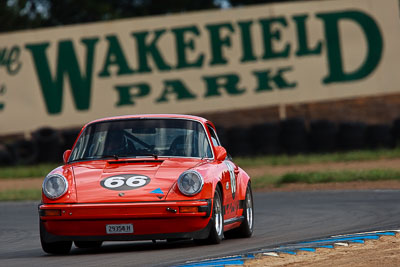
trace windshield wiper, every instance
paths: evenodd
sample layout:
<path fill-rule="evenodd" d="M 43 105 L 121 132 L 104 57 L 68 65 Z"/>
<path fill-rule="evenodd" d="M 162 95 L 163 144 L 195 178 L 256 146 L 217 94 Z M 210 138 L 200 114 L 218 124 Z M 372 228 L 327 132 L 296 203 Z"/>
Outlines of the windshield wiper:
<path fill-rule="evenodd" d="M 155 160 L 158 160 L 158 155 L 154 153 L 141 153 L 137 155 L 140 156 L 151 156 L 155 158 Z"/>
<path fill-rule="evenodd" d="M 112 154 L 114 155 L 102 155 L 98 157 L 101 158 L 115 158 L 113 159 L 118 160 L 120 156 L 116 154 Z"/>
<path fill-rule="evenodd" d="M 71 163 L 77 161 L 86 160 L 103 159 L 108 158 L 112 158 L 116 160 L 118 160 L 122 157 L 127 157 L 146 156 L 151 156 L 155 158 L 156 161 L 158 159 L 158 155 L 154 153 L 139 153 L 141 154 L 133 155 L 119 155 L 115 154 L 111 155 L 95 155 L 88 157 L 81 158 L 70 161 L 68 162 Z"/>
<path fill-rule="evenodd" d="M 91 157 L 94 158 L 98 159 L 109 158 L 115 158 L 113 159 L 117 160 L 122 157 L 127 157 L 130 155 L 120 155 L 116 154 L 110 155 L 105 154 L 107 155 L 95 155 Z"/>
<path fill-rule="evenodd" d="M 69 161 L 69 163 L 76 162 L 76 161 L 89 160 L 99 159 L 108 158 L 115 158 L 113 159 L 118 160 L 121 155 L 93 155 L 95 156 L 84 157 L 76 159 Z"/>

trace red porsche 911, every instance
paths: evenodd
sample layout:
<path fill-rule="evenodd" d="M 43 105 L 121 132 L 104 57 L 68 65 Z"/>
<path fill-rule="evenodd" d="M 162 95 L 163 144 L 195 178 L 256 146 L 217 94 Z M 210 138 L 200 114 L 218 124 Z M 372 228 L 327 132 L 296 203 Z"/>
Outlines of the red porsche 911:
<path fill-rule="evenodd" d="M 253 201 L 250 177 L 232 161 L 218 139 L 214 125 L 206 119 L 194 116 L 193 115 L 140 115 L 113 117 L 93 121 L 84 126 L 72 149 L 64 152 L 64 165 L 55 169 L 46 176 L 43 183 L 42 202 L 39 206 L 40 226 L 40 237 L 43 250 L 48 253 L 65 254 L 69 252 L 73 242 L 77 248 L 101 247 L 103 241 L 159 240 L 191 239 L 201 243 L 220 243 L 224 237 L 224 233 L 239 237 L 250 237 L 253 231 L 254 221 Z"/>

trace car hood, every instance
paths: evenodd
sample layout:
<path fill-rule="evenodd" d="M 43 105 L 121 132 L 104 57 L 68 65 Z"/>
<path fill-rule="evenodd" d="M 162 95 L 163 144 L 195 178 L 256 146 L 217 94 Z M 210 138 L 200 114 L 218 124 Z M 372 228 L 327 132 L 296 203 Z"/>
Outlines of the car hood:
<path fill-rule="evenodd" d="M 121 159 L 119 160 L 80 162 L 72 165 L 76 185 L 77 201 L 79 203 L 129 202 L 158 201 L 165 200 L 169 191 L 179 177 L 182 172 L 202 163 L 200 159 L 160 159 L 156 160 L 148 159 Z"/>

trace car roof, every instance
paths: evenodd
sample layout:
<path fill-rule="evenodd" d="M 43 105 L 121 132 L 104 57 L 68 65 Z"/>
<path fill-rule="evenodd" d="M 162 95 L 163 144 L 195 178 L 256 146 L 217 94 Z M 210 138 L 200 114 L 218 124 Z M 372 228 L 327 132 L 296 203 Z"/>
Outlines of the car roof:
<path fill-rule="evenodd" d="M 88 123 L 84 126 L 90 125 L 90 124 L 99 122 L 117 120 L 131 119 L 140 118 L 146 119 L 147 118 L 154 118 L 152 119 L 159 118 L 173 118 L 180 119 L 195 120 L 204 123 L 209 123 L 213 125 L 212 123 L 204 118 L 192 115 L 176 114 L 138 114 L 134 115 L 125 115 L 121 116 L 107 117 L 95 120 Z"/>

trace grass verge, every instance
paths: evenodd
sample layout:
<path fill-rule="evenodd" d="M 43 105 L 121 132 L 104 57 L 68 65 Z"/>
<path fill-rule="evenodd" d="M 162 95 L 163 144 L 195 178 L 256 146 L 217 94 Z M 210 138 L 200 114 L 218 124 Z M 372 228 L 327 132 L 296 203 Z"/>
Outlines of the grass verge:
<path fill-rule="evenodd" d="M 296 155 L 292 156 L 286 155 L 266 156 L 246 157 L 240 157 L 234 158 L 235 163 L 242 167 L 255 167 L 268 165 L 269 166 L 280 166 L 289 165 L 310 164 L 314 163 L 337 162 L 364 161 L 369 161 L 383 159 L 387 159 L 400 158 L 400 148 L 399 148 L 388 150 L 389 149 L 376 150 L 365 150 L 357 151 L 341 152 L 325 154 L 316 154 Z"/>
<path fill-rule="evenodd" d="M 325 154 L 311 154 L 290 156 L 288 155 L 264 156 L 248 157 L 238 157 L 234 159 L 239 166 L 244 167 L 275 166 L 295 165 L 306 164 L 332 162 L 370 161 L 374 160 L 400 158 L 400 148 L 387 150 L 370 150 L 354 151 Z M 43 164 L 28 166 L 18 166 L 0 167 L 0 179 L 17 178 L 45 177 L 49 172 L 61 164 Z"/>
<path fill-rule="evenodd" d="M 32 200 L 40 200 L 41 198 L 41 189 L 22 189 L 20 190 L 10 190 L 0 191 L 0 201 L 13 201 Z"/>
<path fill-rule="evenodd" d="M 49 172 L 61 164 L 37 164 L 39 165 L 23 166 L 15 166 L 1 167 L 0 170 L 0 179 L 21 178 L 43 177 L 44 178 Z"/>
<path fill-rule="evenodd" d="M 351 171 L 348 170 L 338 171 L 305 172 L 293 173 L 288 173 L 281 176 L 266 175 L 252 178 L 252 185 L 253 189 L 259 189 L 267 187 L 279 187 L 285 184 L 296 183 L 316 184 L 317 183 L 345 182 L 360 181 L 373 181 L 396 180 L 400 180 L 400 170 L 390 170 L 375 169 L 371 170 Z M 10 190 L 0 191 L 0 201 L 10 201 L 33 200 L 40 200 L 41 196 L 41 189 L 22 189 L 20 190 Z"/>
<path fill-rule="evenodd" d="M 365 181 L 372 181 L 395 180 L 400 180 L 400 171 L 396 170 L 392 170 L 372 169 L 374 170 L 369 170 L 351 171 L 347 170 L 339 171 L 328 171 L 308 172 L 288 173 L 281 176 L 275 176 L 267 175 L 263 176 L 255 177 L 252 182 L 252 186 L 256 189 L 264 188 L 270 186 L 279 187 L 285 184 L 294 183 L 301 183 L 314 184 L 319 183 L 342 182 Z"/>

